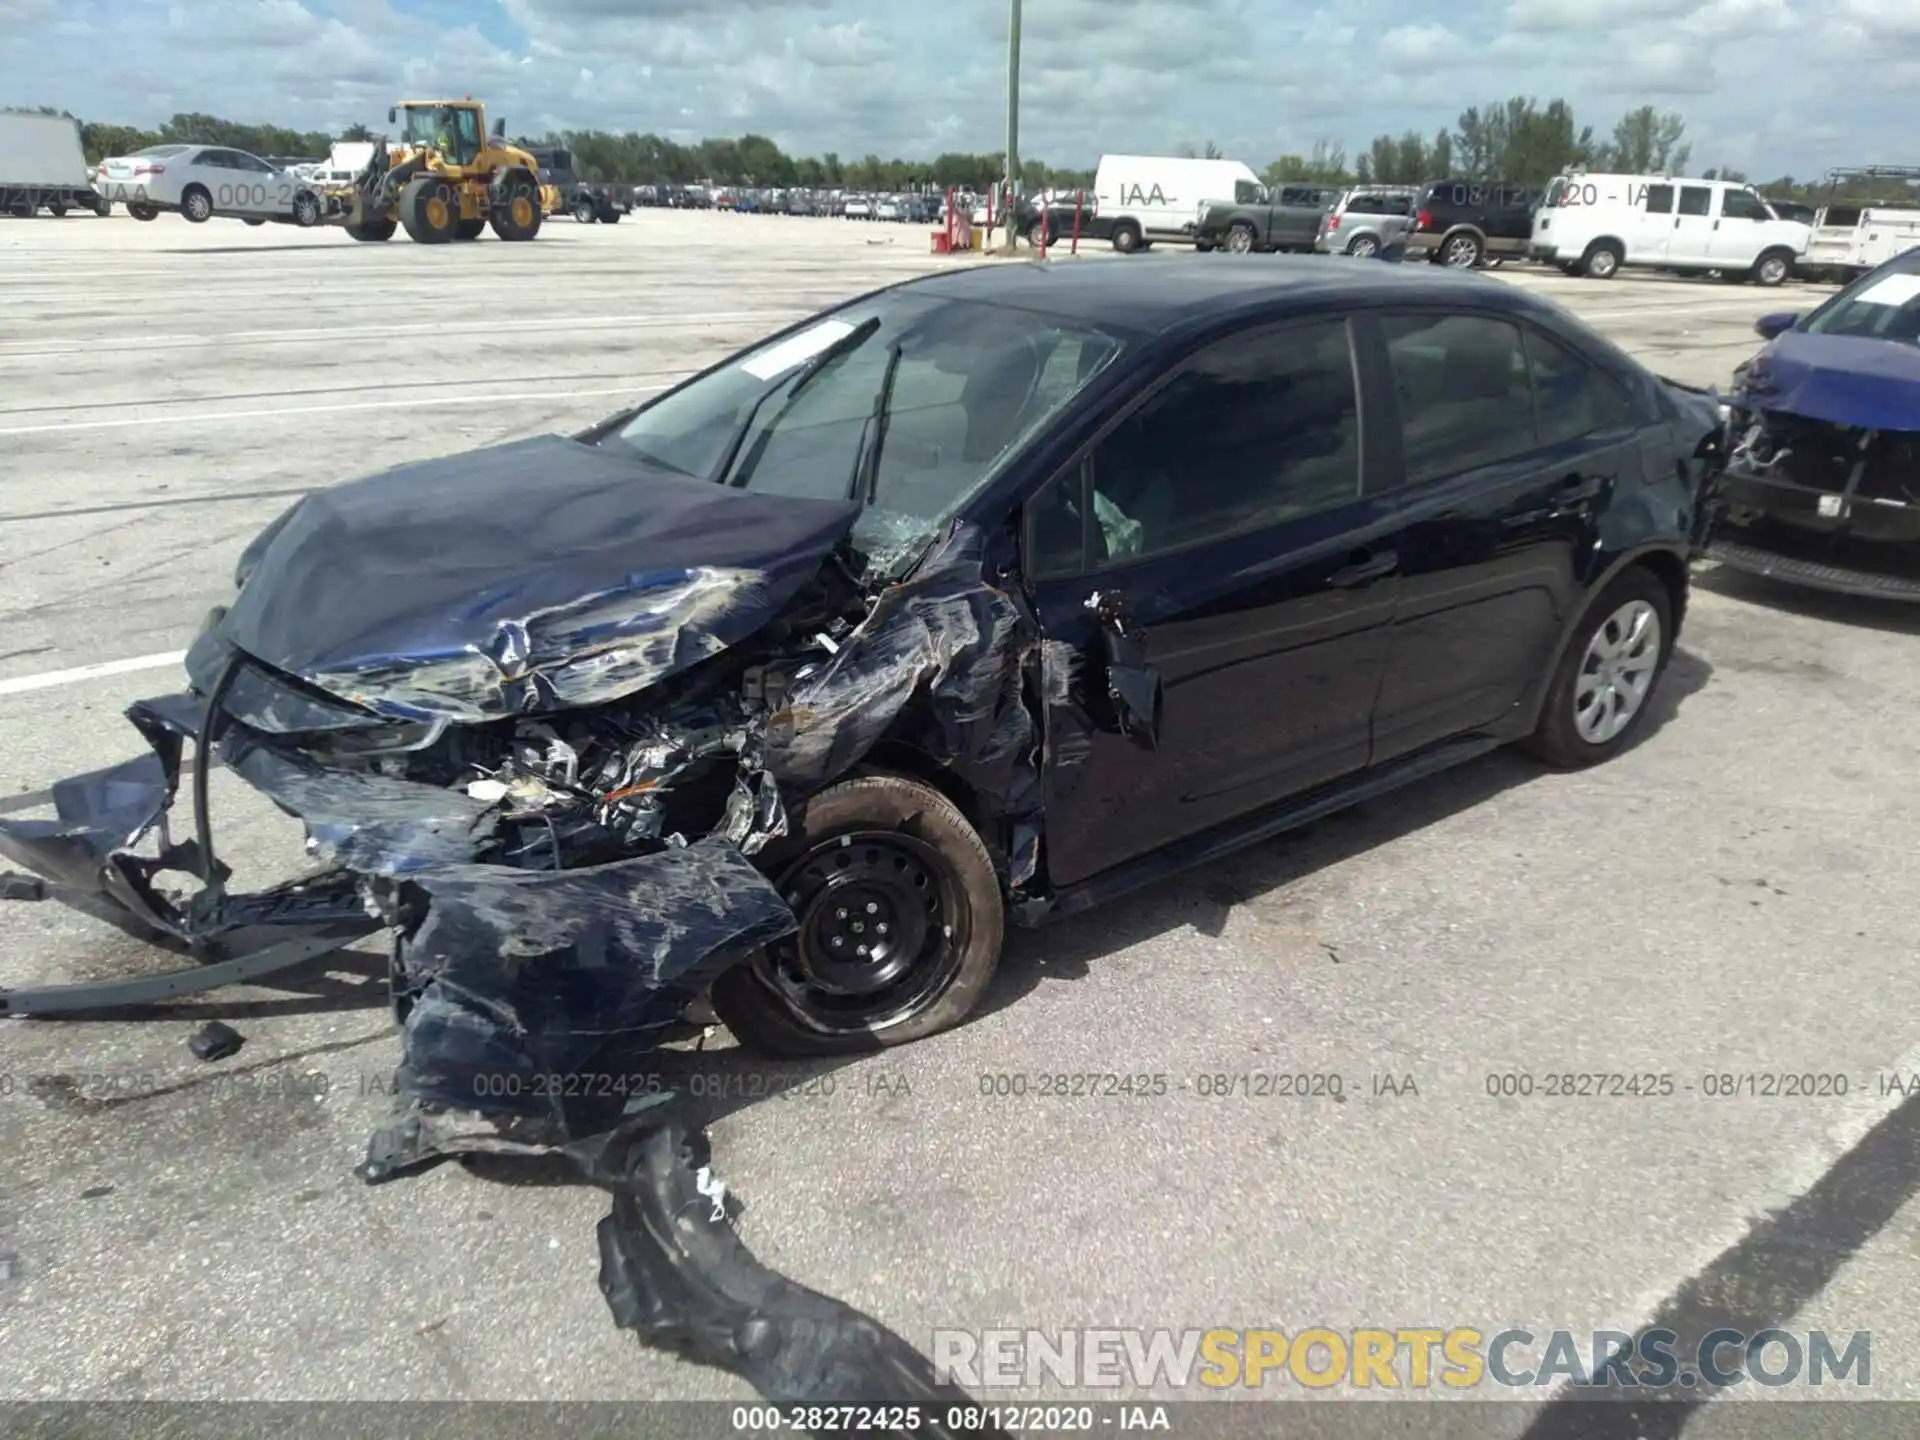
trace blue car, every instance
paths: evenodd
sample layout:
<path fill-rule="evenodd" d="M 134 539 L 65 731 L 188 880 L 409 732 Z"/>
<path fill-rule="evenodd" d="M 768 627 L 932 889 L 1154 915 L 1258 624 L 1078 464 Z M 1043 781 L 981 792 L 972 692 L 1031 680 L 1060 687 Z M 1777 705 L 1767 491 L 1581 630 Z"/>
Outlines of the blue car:
<path fill-rule="evenodd" d="M 1870 272 L 1808 314 L 1774 314 L 1757 321 L 1755 329 L 1769 344 L 1736 370 L 1728 417 L 1727 462 L 1713 499 L 1707 555 L 1733 568 L 1825 590 L 1920 602 L 1920 250 L 1915 248 Z"/>

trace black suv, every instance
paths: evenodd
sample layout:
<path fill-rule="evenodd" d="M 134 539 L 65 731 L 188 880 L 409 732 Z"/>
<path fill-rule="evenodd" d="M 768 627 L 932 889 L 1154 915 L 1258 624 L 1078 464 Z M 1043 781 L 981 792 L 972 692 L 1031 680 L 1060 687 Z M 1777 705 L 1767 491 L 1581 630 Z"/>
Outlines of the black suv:
<path fill-rule="evenodd" d="M 1473 268 L 1490 259 L 1525 256 L 1531 238 L 1532 216 L 1542 197 L 1541 189 L 1500 181 L 1446 179 L 1424 187 L 1407 241 L 1407 258 L 1421 257 L 1458 268 Z"/>

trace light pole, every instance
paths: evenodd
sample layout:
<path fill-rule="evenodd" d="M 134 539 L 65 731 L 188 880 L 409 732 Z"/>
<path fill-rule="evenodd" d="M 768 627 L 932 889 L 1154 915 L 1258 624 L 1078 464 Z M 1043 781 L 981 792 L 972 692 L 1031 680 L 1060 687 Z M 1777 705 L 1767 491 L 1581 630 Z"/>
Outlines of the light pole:
<path fill-rule="evenodd" d="M 1015 251 L 1017 238 L 1015 197 L 1020 176 L 1018 153 L 1019 73 L 1021 35 L 1021 0 L 1010 0 L 1010 18 L 1008 64 L 1008 99 L 1005 218 L 1006 224 L 1005 247 L 1009 255 Z"/>

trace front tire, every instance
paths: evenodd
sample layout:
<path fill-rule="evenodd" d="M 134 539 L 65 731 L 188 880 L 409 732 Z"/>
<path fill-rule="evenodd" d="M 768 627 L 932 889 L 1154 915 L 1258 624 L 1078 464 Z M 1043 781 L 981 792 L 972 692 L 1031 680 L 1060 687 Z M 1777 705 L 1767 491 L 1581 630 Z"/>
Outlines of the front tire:
<path fill-rule="evenodd" d="M 1537 729 L 1523 744 L 1530 754 L 1559 769 L 1585 768 L 1611 758 L 1627 745 L 1644 722 L 1653 693 L 1672 653 L 1672 598 L 1654 573 L 1636 564 L 1615 578 L 1590 605 L 1566 648 L 1549 689 Z"/>
<path fill-rule="evenodd" d="M 1233 254 L 1250 254 L 1255 247 L 1255 232 L 1252 226 L 1243 222 L 1236 222 L 1228 230 L 1224 243 L 1224 249 Z"/>
<path fill-rule="evenodd" d="M 345 227 L 350 237 L 356 241 L 375 243 L 389 241 L 398 230 L 398 222 L 390 217 L 372 220 L 360 225 L 349 225 Z"/>
<path fill-rule="evenodd" d="M 978 835 L 952 801 L 919 780 L 872 772 L 844 780 L 813 796 L 789 816 L 789 834 L 768 848 L 761 862 L 797 914 L 798 932 L 729 970 L 712 987 L 713 1009 L 742 1043 L 765 1054 L 787 1057 L 864 1053 L 924 1038 L 959 1023 L 976 1007 L 998 964 L 1006 918 L 998 876 Z"/>
<path fill-rule="evenodd" d="M 457 236 L 460 217 L 458 200 L 449 184 L 437 174 L 423 172 L 408 180 L 401 194 L 398 207 L 400 220 L 411 240 L 421 244 L 437 244 L 451 242 Z"/>
<path fill-rule="evenodd" d="M 182 194 L 181 205 L 181 213 L 189 222 L 197 224 L 205 223 L 212 218 L 214 208 L 211 195 L 205 188 L 196 184 L 188 186 Z"/>
<path fill-rule="evenodd" d="M 1618 274 L 1623 257 L 1619 249 L 1609 242 L 1597 242 L 1586 251 L 1581 264 L 1581 271 L 1586 277 L 1598 280 L 1610 280 Z"/>

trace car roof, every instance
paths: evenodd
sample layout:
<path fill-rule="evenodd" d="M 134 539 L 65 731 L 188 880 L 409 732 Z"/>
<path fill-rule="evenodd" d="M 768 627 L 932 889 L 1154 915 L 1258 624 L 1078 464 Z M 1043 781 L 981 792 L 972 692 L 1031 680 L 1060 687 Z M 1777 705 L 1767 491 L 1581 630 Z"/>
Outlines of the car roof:
<path fill-rule="evenodd" d="M 1170 255 L 1087 261 L 1065 265 L 993 264 L 976 266 L 910 281 L 903 287 L 919 293 L 1028 309 L 1080 324 L 1159 333 L 1190 322 L 1220 321 L 1295 308 L 1302 310 L 1389 294 L 1396 301 L 1465 304 L 1558 320 L 1560 313 L 1516 287 L 1490 277 L 1433 265 L 1343 260 L 1325 256 L 1269 256 L 1250 264 Z"/>

